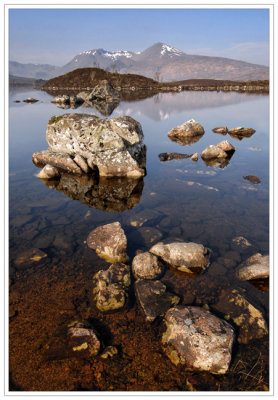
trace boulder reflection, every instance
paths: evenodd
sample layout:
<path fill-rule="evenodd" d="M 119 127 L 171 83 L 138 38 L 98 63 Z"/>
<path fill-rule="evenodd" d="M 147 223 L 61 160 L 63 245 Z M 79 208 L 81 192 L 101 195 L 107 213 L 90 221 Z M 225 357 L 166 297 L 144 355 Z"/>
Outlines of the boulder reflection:
<path fill-rule="evenodd" d="M 179 144 L 182 146 L 189 146 L 199 141 L 203 136 L 203 135 L 204 134 L 190 137 L 169 137 L 170 140 Z"/>
<path fill-rule="evenodd" d="M 62 173 L 60 179 L 54 180 L 43 180 L 44 183 L 50 188 L 65 194 L 73 200 L 78 200 L 89 207 L 108 212 L 121 212 L 127 209 L 130 209 L 139 203 L 142 193 L 144 185 L 143 178 L 138 179 L 124 178 L 108 178 L 91 175 L 86 175 L 78 176 Z"/>

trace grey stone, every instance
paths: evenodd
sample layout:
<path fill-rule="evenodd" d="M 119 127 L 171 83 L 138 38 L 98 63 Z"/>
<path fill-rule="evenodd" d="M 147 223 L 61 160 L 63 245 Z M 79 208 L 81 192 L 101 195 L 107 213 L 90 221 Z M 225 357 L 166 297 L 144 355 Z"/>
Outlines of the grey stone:
<path fill-rule="evenodd" d="M 144 252 L 135 256 L 132 262 L 132 270 L 135 277 L 135 278 L 140 279 L 154 279 L 161 275 L 161 274 L 163 270 L 163 265 L 161 264 L 156 256 L 148 252 Z"/>
<path fill-rule="evenodd" d="M 225 374 L 228 370 L 231 359 L 232 348 L 234 340 L 234 331 L 231 325 L 217 317 L 210 312 L 202 308 L 190 306 L 188 307 L 178 306 L 168 310 L 165 317 L 166 326 L 167 328 L 162 337 L 162 342 L 167 355 L 175 365 L 183 364 L 188 368 L 193 370 L 206 371 L 216 374 Z"/>
<path fill-rule="evenodd" d="M 209 264 L 209 250 L 201 244 L 190 242 L 175 242 L 168 244 L 158 243 L 151 248 L 150 252 L 160 257 L 167 263 L 179 270 L 185 272 L 191 272 L 197 269 L 202 269 L 206 268 Z"/>
<path fill-rule="evenodd" d="M 53 165 L 46 164 L 44 167 L 37 175 L 40 179 L 51 179 L 56 178 L 60 176 L 60 172 L 59 171 L 57 168 L 52 166 Z"/>

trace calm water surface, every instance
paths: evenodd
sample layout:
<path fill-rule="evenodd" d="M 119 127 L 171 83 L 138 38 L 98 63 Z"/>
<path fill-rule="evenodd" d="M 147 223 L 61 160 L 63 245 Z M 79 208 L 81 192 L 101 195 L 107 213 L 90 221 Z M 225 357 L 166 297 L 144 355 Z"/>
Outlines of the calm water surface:
<path fill-rule="evenodd" d="M 50 117 L 72 112 L 91 113 L 103 117 L 96 109 L 80 107 L 74 110 L 63 110 L 50 103 L 52 97 L 43 92 L 26 89 L 20 92 L 10 91 L 9 137 L 10 221 L 10 265 L 11 291 L 17 294 L 16 301 L 12 296 L 11 343 L 11 380 L 16 390 L 160 390 L 190 390 L 185 382 L 174 386 L 166 379 L 157 386 L 146 378 L 146 371 L 134 384 L 131 377 L 133 369 L 128 372 L 126 380 L 114 382 L 112 377 L 103 382 L 101 377 L 97 386 L 74 384 L 74 379 L 66 386 L 56 383 L 55 378 L 47 377 L 47 384 L 42 378 L 43 372 L 37 372 L 36 381 L 28 380 L 19 368 L 18 353 L 23 364 L 30 356 L 25 348 L 32 331 L 39 331 L 40 315 L 47 320 L 53 320 L 52 312 L 57 311 L 56 325 L 51 322 L 45 327 L 49 341 L 57 328 L 73 317 L 87 316 L 90 287 L 90 277 L 98 270 L 108 265 L 88 249 L 85 242 L 90 231 L 98 226 L 109 222 L 120 221 L 127 235 L 129 257 L 133 257 L 137 249 L 146 250 L 159 240 L 177 240 L 192 241 L 203 244 L 212 250 L 211 267 L 197 278 L 188 279 L 168 270 L 163 279 L 172 290 L 180 295 L 184 304 L 212 304 L 222 288 L 241 288 L 252 298 L 256 299 L 267 315 L 269 294 L 246 282 L 240 282 L 235 279 L 235 267 L 256 251 L 268 255 L 269 248 L 269 96 L 208 92 L 187 92 L 175 94 L 161 94 L 145 100 L 121 103 L 113 112 L 110 117 L 129 115 L 141 123 L 147 147 L 147 174 L 139 185 L 131 189 L 123 179 L 113 182 L 95 183 L 95 191 L 90 194 L 90 203 L 64 189 L 50 188 L 34 175 L 39 171 L 32 163 L 32 153 L 48 148 L 45 136 L 47 123 Z M 195 163 L 189 159 L 160 162 L 158 155 L 163 152 L 199 153 L 210 144 L 216 144 L 225 139 L 229 140 L 237 149 L 226 168 L 209 167 L 200 159 Z M 167 134 L 172 128 L 192 118 L 202 124 L 206 132 L 198 142 L 183 146 L 170 140 Z M 256 132 L 252 137 L 239 140 L 212 132 L 213 127 L 226 125 L 230 128 L 241 126 L 254 128 Z M 40 249 L 48 255 L 36 264 L 17 264 L 16 259 L 27 250 L 34 248 Z M 74 307 L 61 314 L 58 310 L 67 299 L 57 282 L 66 288 L 72 277 L 77 282 L 80 277 L 80 287 L 71 287 L 70 294 Z M 234 390 L 224 378 L 215 384 L 215 378 L 203 378 L 204 386 L 195 385 L 202 390 Z M 231 240 L 238 236 L 243 236 L 253 245 L 247 249 L 237 248 Z M 26 366 L 26 373 L 44 357 L 44 343 L 40 343 L 36 358 Z M 247 381 L 243 382 L 240 375 L 235 374 L 233 385 L 239 385 L 239 390 L 251 390 Z M 38 290 L 56 299 L 51 306 L 40 296 L 34 294 L 34 285 L 38 285 Z M 30 333 L 21 342 L 14 328 L 20 326 Z M 262 183 L 255 185 L 242 178 L 246 175 L 257 175 Z M 36 104 L 12 103 L 16 99 L 22 100 L 28 97 L 39 99 Z M 121 340 L 116 326 L 106 341 Z M 75 184 L 79 191 L 91 182 L 76 179 Z M 166 356 L 161 355 L 168 366 L 165 370 L 170 378 L 173 368 L 168 362 Z M 134 344 L 144 336 L 144 332 L 137 332 L 135 323 Z M 244 346 L 236 350 L 236 356 L 250 349 Z M 261 340 L 259 344 L 267 357 L 267 345 Z M 130 309 L 141 315 L 135 300 Z M 29 311 L 30 325 L 24 320 Z M 114 316 L 110 322 L 112 327 L 118 317 Z M 40 312 L 35 307 L 39 300 L 41 304 Z M 147 364 L 151 372 L 153 368 L 151 361 Z M 116 366 L 112 376 L 118 376 Z M 90 308 L 91 316 L 98 317 Z M 123 351 L 122 362 L 126 360 Z"/>

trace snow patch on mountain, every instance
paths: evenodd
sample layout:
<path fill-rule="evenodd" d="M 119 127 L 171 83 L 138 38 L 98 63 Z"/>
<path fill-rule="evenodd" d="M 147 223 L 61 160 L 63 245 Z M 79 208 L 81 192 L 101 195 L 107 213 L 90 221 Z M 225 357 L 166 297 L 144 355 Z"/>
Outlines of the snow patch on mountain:
<path fill-rule="evenodd" d="M 185 53 L 180 50 L 171 46 L 164 44 L 162 44 L 161 49 L 160 55 L 166 55 L 166 54 L 170 56 L 171 57 L 176 56 L 180 56 Z"/>

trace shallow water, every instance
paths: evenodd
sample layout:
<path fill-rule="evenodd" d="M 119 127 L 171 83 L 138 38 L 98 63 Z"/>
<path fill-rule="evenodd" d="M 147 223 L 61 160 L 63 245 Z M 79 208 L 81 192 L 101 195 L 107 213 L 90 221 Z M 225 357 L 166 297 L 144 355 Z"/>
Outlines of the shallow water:
<path fill-rule="evenodd" d="M 43 92 L 26 89 L 20 92 L 12 91 L 10 95 L 9 133 L 10 225 L 10 324 L 11 390 L 191 390 L 190 384 L 198 390 L 266 390 L 268 383 L 265 377 L 258 382 L 259 370 L 255 380 L 244 377 L 239 361 L 244 353 L 251 360 L 256 359 L 259 347 L 264 364 L 264 373 L 267 374 L 268 345 L 266 339 L 260 339 L 256 345 L 241 345 L 236 348 L 230 374 L 226 377 L 215 378 L 209 374 L 182 374 L 167 358 L 161 350 L 159 337 L 161 325 L 147 325 L 136 301 L 132 298 L 129 310 L 102 317 L 90 302 L 91 279 L 94 273 L 108 265 L 87 248 L 85 240 L 92 229 L 109 222 L 120 221 L 127 235 L 128 253 L 131 260 L 137 249 L 146 250 L 159 240 L 181 240 L 202 243 L 212 250 L 211 267 L 196 278 L 188 278 L 168 269 L 162 280 L 172 291 L 181 296 L 182 304 L 213 305 L 222 289 L 241 288 L 268 315 L 268 294 L 264 285 L 257 286 L 235 280 L 235 267 L 255 252 L 269 253 L 269 96 L 210 92 L 186 92 L 174 94 L 161 94 L 145 100 L 121 103 L 109 117 L 129 115 L 141 123 L 147 147 L 147 174 L 139 185 L 131 189 L 124 180 L 97 183 L 89 202 L 74 200 L 62 190 L 48 187 L 34 175 L 39 171 L 32 163 L 32 153 L 48 148 L 45 137 L 46 126 L 50 116 L 73 112 L 91 113 L 102 116 L 96 109 L 79 107 L 75 110 L 63 110 L 50 103 L 52 97 Z M 63 360 L 59 355 L 47 357 L 44 348 L 63 324 L 76 317 L 95 319 L 104 333 L 106 344 L 118 344 L 122 349 L 121 359 L 111 365 L 103 365 L 99 362 L 88 365 L 83 361 Z M 195 163 L 190 158 L 161 162 L 158 156 L 161 152 L 199 153 L 210 144 L 216 144 L 226 138 L 237 148 L 226 168 L 209 167 L 200 159 Z M 203 137 L 193 144 L 183 146 L 170 140 L 167 135 L 170 129 L 192 118 L 201 123 L 206 131 Z M 239 140 L 211 132 L 214 127 L 225 125 L 231 128 L 239 126 L 252 127 L 257 131 L 252 137 Z M 15 260 L 25 251 L 34 248 L 40 249 L 48 255 L 37 262 L 18 264 Z M 235 246 L 232 239 L 242 235 L 253 245 L 245 249 Z M 247 175 L 257 175 L 262 183 L 255 185 L 242 178 Z M 153 365 L 158 362 L 165 364 L 164 371 L 158 379 Z M 28 97 L 39 99 L 35 104 L 13 103 L 14 99 L 22 100 Z M 132 353 L 141 343 L 142 347 L 135 357 Z M 26 379 L 32 369 L 35 377 Z M 76 185 L 84 186 L 84 181 L 77 180 Z M 72 177 L 66 177 L 66 183 L 71 182 Z M 108 203 L 107 196 L 112 193 L 112 198 Z M 129 352 L 128 339 L 133 347 Z M 114 192 L 121 193 L 115 199 Z M 25 334 L 18 335 L 21 328 Z M 125 369 L 125 376 L 119 378 Z M 134 357 L 134 365 L 129 360 Z"/>

